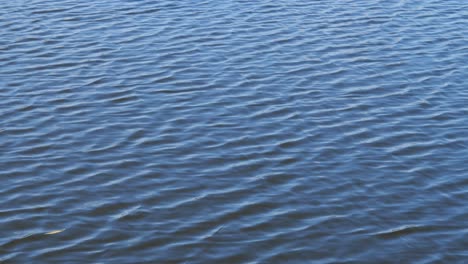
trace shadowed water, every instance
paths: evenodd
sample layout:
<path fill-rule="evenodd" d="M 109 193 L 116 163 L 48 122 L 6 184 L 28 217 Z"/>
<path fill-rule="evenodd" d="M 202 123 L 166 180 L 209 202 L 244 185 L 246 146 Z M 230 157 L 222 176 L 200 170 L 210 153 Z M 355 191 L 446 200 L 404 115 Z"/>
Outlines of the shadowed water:
<path fill-rule="evenodd" d="M 451 0 L 408 1 L 356 0 L 311 1 L 301 0 L 217 1 L 153 0 L 137 1 L 20 0 L 0 2 L 0 238 L 0 263 L 466 263 L 468 250 L 468 2 Z"/>

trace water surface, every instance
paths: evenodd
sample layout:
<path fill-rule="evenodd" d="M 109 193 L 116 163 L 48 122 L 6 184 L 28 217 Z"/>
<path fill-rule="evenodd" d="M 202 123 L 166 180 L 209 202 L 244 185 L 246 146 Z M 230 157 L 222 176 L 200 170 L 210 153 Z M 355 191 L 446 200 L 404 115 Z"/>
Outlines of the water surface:
<path fill-rule="evenodd" d="M 366 1 L 342 0 L 320 1 L 292 0 L 225 1 L 115 0 L 82 1 L 74 0 L 19 0 L 0 3 L 0 244 L 0 263 L 465 263 L 468 256 L 468 38 L 468 3 L 453 0 L 399 1 L 370 0 Z"/>

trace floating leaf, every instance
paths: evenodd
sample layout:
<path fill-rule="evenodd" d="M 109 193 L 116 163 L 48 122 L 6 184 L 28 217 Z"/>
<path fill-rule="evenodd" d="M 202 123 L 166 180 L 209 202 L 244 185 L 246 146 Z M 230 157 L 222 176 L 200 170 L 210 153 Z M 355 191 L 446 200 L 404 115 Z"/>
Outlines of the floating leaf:
<path fill-rule="evenodd" d="M 57 230 L 51 231 L 46 233 L 46 235 L 52 235 L 60 233 L 64 231 L 66 229 L 61 229 L 63 230 Z"/>

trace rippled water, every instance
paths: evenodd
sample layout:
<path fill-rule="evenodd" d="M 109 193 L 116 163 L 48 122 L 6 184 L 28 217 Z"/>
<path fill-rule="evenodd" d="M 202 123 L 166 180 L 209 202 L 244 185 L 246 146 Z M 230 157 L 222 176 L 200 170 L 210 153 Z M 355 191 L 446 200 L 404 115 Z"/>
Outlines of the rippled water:
<path fill-rule="evenodd" d="M 0 3 L 0 200 L 0 263 L 393 263 L 465 263 L 468 256 L 468 5 L 465 1 L 445 0 L 410 1 L 356 0 L 311 1 L 303 0 L 172 1 L 168 0 L 28 1 L 19 0 Z"/>

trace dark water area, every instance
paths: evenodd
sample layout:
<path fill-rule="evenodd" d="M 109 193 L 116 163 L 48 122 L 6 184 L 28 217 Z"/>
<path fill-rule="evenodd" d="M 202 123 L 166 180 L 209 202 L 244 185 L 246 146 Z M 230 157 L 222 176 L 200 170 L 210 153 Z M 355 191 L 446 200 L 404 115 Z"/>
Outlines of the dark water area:
<path fill-rule="evenodd" d="M 396 1 L 333 0 L 329 1 L 286 0 L 180 1 L 158 0 L 135 1 L 19 0 L 1 2 L 0 7 L 0 263 L 467 263 L 468 252 L 468 2 L 456 0 Z"/>

